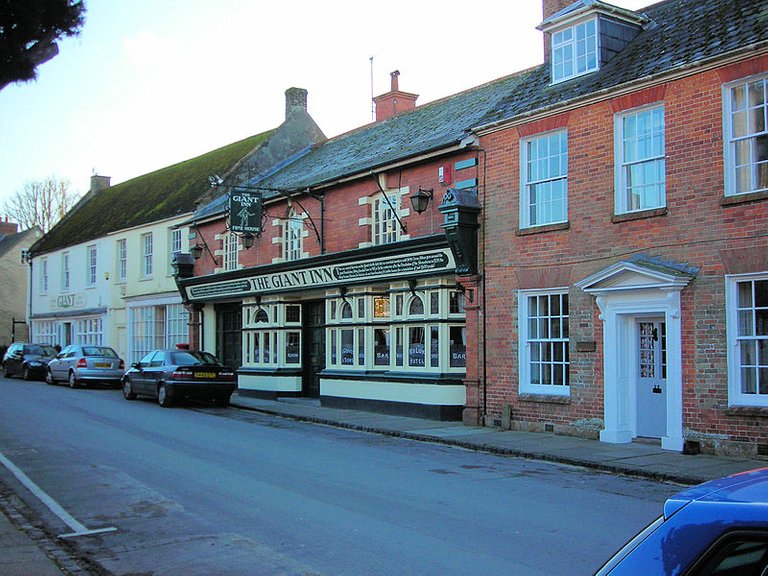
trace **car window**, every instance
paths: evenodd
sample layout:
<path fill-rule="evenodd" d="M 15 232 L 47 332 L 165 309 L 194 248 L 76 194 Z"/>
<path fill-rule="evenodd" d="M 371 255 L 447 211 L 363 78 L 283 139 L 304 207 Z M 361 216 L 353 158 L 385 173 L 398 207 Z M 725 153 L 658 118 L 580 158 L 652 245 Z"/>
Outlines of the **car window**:
<path fill-rule="evenodd" d="M 172 353 L 172 364 L 177 365 L 187 365 L 210 364 L 220 364 L 212 354 L 206 352 L 192 351 L 180 351 Z"/>
<path fill-rule="evenodd" d="M 201 359 L 197 357 L 197 355 L 190 352 L 184 351 L 182 352 L 176 352 L 172 353 L 172 358 L 171 363 L 174 365 L 179 365 L 183 366 L 188 365 L 193 365 L 202 363 Z"/>
<path fill-rule="evenodd" d="M 164 352 L 160 351 L 158 351 L 154 356 L 151 361 L 150 363 L 150 367 L 158 367 L 163 365 L 164 363 L 164 356 L 165 356 Z"/>
<path fill-rule="evenodd" d="M 691 573 L 696 576 L 768 576 L 768 533 L 743 533 L 729 535 L 719 540 L 707 554 L 704 558 L 702 566 Z"/>
<path fill-rule="evenodd" d="M 85 346 L 87 347 L 83 347 L 83 355 L 89 357 L 93 356 L 104 357 L 108 357 L 112 358 L 116 357 L 116 354 L 111 348 L 107 347 Z"/>
<path fill-rule="evenodd" d="M 140 361 L 139 364 L 142 366 L 149 366 L 152 356 L 156 353 L 153 351 L 144 356 Z"/>
<path fill-rule="evenodd" d="M 52 346 L 44 346 L 42 347 L 44 355 L 49 356 L 54 356 L 57 354 L 56 349 Z"/>
<path fill-rule="evenodd" d="M 44 351 L 42 347 L 41 346 L 37 346 L 31 345 L 33 346 L 25 346 L 24 349 L 24 354 L 27 355 L 43 355 Z"/>

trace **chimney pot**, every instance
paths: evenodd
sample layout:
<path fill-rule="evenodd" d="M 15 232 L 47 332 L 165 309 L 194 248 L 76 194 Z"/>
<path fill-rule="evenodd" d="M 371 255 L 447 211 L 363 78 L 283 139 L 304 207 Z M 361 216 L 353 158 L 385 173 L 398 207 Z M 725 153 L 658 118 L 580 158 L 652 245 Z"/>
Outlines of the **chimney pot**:
<path fill-rule="evenodd" d="M 398 83 L 398 78 L 400 74 L 399 70 L 396 70 L 390 73 L 391 79 L 391 91 L 394 92 L 399 90 Z"/>

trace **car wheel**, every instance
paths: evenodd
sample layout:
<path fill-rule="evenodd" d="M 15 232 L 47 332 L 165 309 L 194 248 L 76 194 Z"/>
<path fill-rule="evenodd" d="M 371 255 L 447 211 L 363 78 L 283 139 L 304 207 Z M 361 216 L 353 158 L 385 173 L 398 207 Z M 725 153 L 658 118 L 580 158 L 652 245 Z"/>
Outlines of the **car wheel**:
<path fill-rule="evenodd" d="M 29 369 L 29 367 L 25 365 L 22 370 L 22 376 L 23 380 L 27 381 L 31 379 L 31 375 Z"/>
<path fill-rule="evenodd" d="M 160 384 L 158 391 L 158 401 L 160 405 L 165 408 L 169 407 L 173 405 L 173 394 L 171 390 L 164 384 Z"/>
<path fill-rule="evenodd" d="M 48 368 L 46 371 L 45 380 L 47 384 L 52 385 L 56 384 L 56 382 L 54 378 L 53 377 L 51 370 Z"/>
<path fill-rule="evenodd" d="M 130 379 L 125 379 L 122 385 L 122 391 L 123 395 L 126 400 L 136 400 L 136 394 L 134 393 Z"/>
<path fill-rule="evenodd" d="M 68 383 L 70 388 L 77 388 L 79 384 L 75 374 L 74 372 L 70 372 L 69 374 Z"/>
<path fill-rule="evenodd" d="M 218 396 L 214 398 L 214 402 L 218 405 L 224 407 L 226 407 L 230 405 L 230 395 L 228 394 L 224 395 Z"/>

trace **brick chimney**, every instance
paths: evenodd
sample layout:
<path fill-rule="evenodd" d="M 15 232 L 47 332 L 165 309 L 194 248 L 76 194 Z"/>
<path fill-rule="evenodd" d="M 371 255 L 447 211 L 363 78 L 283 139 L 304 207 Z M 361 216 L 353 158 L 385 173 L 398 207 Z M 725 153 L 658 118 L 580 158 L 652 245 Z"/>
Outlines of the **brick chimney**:
<path fill-rule="evenodd" d="M 396 70 L 390 74 L 391 78 L 391 87 L 390 91 L 384 94 L 374 97 L 373 100 L 376 106 L 376 121 L 378 122 L 389 118 L 406 111 L 414 109 L 416 105 L 417 94 L 403 92 L 399 90 L 398 79 L 400 72 Z"/>
<path fill-rule="evenodd" d="M 8 216 L 5 216 L 5 220 L 0 222 L 0 237 L 7 235 L 12 235 L 18 233 L 18 224 L 8 220 Z"/>
<path fill-rule="evenodd" d="M 574 3 L 577 0 L 542 0 L 543 16 L 543 21 L 560 11 Z M 544 49 L 544 61 L 549 63 L 551 48 L 551 35 L 545 32 L 543 35 Z"/>
<path fill-rule="evenodd" d="M 101 176 L 95 174 L 91 176 L 90 192 L 97 192 L 109 188 L 111 179 L 111 177 L 107 176 Z"/>
<path fill-rule="evenodd" d="M 308 91 L 305 89 L 293 87 L 286 90 L 285 94 L 286 98 L 286 107 L 285 116 L 286 120 L 295 111 L 300 110 L 307 111 L 307 99 Z"/>

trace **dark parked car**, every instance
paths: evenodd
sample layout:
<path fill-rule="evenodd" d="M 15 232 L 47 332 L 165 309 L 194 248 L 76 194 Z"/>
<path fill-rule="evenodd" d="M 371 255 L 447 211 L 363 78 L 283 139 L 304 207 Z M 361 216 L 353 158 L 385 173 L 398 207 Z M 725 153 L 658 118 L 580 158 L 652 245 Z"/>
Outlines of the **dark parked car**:
<path fill-rule="evenodd" d="M 596 576 L 658 575 L 713 576 L 768 576 L 768 467 L 711 481 L 686 490 L 665 502 L 663 515 L 652 523 L 627 544 L 598 572 Z"/>
<path fill-rule="evenodd" d="M 233 371 L 220 363 L 214 356 L 207 352 L 171 349 L 153 351 L 144 356 L 141 361 L 132 365 L 123 378 L 123 396 L 130 401 L 141 395 L 157 398 L 161 406 L 168 407 L 185 398 L 211 400 L 222 406 L 228 405 L 232 394 L 236 388 L 235 375 Z"/>
<path fill-rule="evenodd" d="M 46 371 L 46 383 L 53 384 L 59 381 L 65 381 L 73 388 L 90 383 L 103 382 L 120 388 L 125 369 L 125 363 L 111 347 L 92 345 L 71 345 L 66 347 L 49 362 Z"/>
<path fill-rule="evenodd" d="M 17 342 L 10 345 L 3 358 L 3 373 L 5 377 L 10 377 L 15 375 L 22 376 L 25 380 L 36 379 L 42 379 L 45 374 L 47 363 L 57 354 L 56 349 L 52 346 L 44 344 L 34 344 Z"/>

